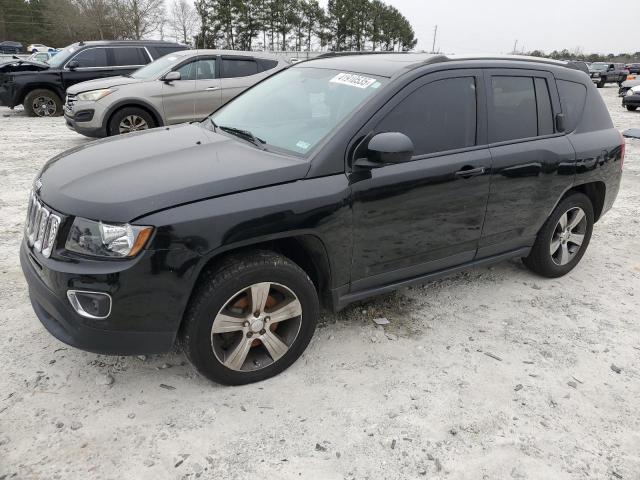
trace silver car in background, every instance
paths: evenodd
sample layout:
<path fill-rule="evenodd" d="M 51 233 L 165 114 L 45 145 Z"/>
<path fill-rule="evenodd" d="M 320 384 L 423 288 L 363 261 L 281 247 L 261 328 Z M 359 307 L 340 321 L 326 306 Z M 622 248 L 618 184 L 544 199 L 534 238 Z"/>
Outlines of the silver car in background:
<path fill-rule="evenodd" d="M 121 76 L 92 80 L 74 85 L 67 90 L 64 111 L 67 126 L 81 134 L 92 137 L 102 137 L 173 124 L 201 120 L 249 87 L 266 77 L 288 66 L 286 58 L 267 53 L 214 50 L 185 50 L 166 55 L 127 76 Z"/>

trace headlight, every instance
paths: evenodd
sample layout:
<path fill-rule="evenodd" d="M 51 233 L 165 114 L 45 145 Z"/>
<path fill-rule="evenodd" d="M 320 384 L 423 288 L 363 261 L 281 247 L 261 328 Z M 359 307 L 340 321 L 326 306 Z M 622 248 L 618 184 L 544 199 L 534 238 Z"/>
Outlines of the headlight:
<path fill-rule="evenodd" d="M 96 90 L 84 92 L 77 95 L 77 99 L 83 101 L 96 101 L 115 91 L 116 90 L 110 89 L 100 89 Z"/>
<path fill-rule="evenodd" d="M 87 255 L 102 257 L 133 257 L 143 248 L 153 231 L 153 227 L 124 224 L 117 225 L 98 222 L 76 217 L 69 233 L 66 243 L 65 248 L 70 251 Z"/>
<path fill-rule="evenodd" d="M 633 89 L 629 89 L 626 93 L 626 96 L 631 96 L 636 94 L 636 93 Z"/>

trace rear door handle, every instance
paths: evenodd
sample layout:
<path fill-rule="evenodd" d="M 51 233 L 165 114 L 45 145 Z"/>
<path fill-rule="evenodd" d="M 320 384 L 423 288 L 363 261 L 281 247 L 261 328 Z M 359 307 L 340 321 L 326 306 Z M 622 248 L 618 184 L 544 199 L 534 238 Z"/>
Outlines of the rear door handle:
<path fill-rule="evenodd" d="M 475 176 L 481 175 L 485 173 L 485 167 L 483 167 L 473 168 L 469 166 L 465 166 L 460 170 L 456 172 L 455 173 L 456 176 L 464 178 L 469 178 Z"/>
<path fill-rule="evenodd" d="M 215 86 L 211 86 L 213 87 L 208 87 L 203 90 L 207 91 L 212 91 L 217 90 L 221 87 Z"/>

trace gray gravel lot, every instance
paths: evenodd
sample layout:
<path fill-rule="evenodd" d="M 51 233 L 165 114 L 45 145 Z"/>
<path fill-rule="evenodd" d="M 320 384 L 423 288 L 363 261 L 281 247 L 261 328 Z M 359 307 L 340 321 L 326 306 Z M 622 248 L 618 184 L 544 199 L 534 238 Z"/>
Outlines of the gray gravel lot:
<path fill-rule="evenodd" d="M 31 310 L 18 259 L 28 188 L 41 165 L 53 155 L 89 141 L 65 128 L 63 119 L 27 118 L 21 110 L 0 109 L 0 332 L 0 479 L 265 479 L 436 479 L 640 479 L 640 141 L 628 139 L 623 184 L 615 206 L 595 227 L 591 245 L 580 265 L 564 278 L 549 280 L 531 275 L 518 260 L 470 271 L 418 288 L 407 289 L 351 307 L 339 314 L 326 313 L 308 350 L 292 368 L 272 380 L 244 387 L 221 387 L 199 377 L 180 354 L 145 357 L 98 356 L 64 346 L 45 331 Z M 601 90 L 618 128 L 640 127 L 640 114 L 622 110 L 615 85 Z M 392 322 L 384 328 L 375 326 L 371 319 L 384 315 Z"/>

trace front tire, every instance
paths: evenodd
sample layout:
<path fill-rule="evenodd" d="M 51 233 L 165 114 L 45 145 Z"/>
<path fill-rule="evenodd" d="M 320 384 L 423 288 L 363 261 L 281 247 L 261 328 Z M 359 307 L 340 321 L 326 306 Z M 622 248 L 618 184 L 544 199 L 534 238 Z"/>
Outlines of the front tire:
<path fill-rule="evenodd" d="M 267 379 L 285 370 L 304 352 L 314 333 L 319 314 L 319 301 L 314 285 L 306 273 L 296 264 L 285 257 L 269 251 L 256 251 L 240 256 L 231 256 L 217 269 L 205 273 L 190 303 L 180 335 L 183 349 L 188 359 L 201 374 L 213 381 L 228 385 L 238 385 L 251 383 Z"/>
<path fill-rule="evenodd" d="M 111 136 L 138 131 L 145 130 L 156 127 L 156 123 L 154 119 L 147 111 L 137 107 L 125 107 L 115 112 L 109 121 L 108 126 L 108 135 Z"/>
<path fill-rule="evenodd" d="M 548 278 L 555 278 L 565 275 L 577 265 L 587 249 L 592 233 L 594 222 L 593 206 L 590 200 L 586 195 L 576 192 L 563 199 L 547 220 L 538 234 L 536 241 L 528 257 L 523 259 L 524 264 L 532 271 Z"/>
<path fill-rule="evenodd" d="M 35 117 L 46 117 L 61 116 L 63 113 L 63 106 L 60 97 L 53 91 L 46 89 L 34 89 L 25 96 L 23 106 L 28 116 Z"/>
<path fill-rule="evenodd" d="M 627 105 L 626 107 L 628 111 L 632 111 L 632 112 L 637 110 L 638 107 L 637 106 Z"/>

